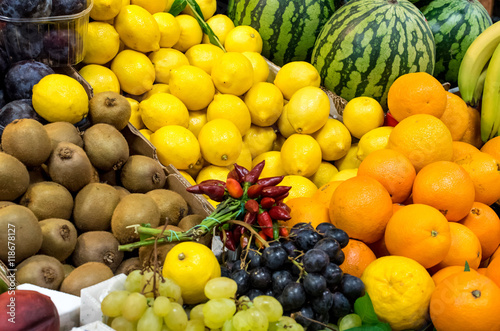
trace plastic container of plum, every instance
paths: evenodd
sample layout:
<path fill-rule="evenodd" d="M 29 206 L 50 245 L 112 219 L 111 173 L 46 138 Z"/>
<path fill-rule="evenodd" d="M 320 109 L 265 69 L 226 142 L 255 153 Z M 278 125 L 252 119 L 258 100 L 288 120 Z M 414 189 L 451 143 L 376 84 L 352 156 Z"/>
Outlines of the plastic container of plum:
<path fill-rule="evenodd" d="M 93 0 L 76 0 L 79 5 L 80 12 L 72 14 L 55 15 L 40 17 L 21 18 L 9 17 L 0 15 L 0 42 L 7 59 L 11 64 L 19 61 L 33 59 L 53 67 L 57 67 L 75 65 L 83 60 L 85 53 L 85 42 L 89 18 L 89 14 L 93 5 Z"/>

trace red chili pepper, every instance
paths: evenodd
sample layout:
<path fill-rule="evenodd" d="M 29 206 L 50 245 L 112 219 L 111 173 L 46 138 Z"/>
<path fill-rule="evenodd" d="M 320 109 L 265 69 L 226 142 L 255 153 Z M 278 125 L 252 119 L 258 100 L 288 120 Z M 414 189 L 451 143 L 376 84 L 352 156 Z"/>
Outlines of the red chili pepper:
<path fill-rule="evenodd" d="M 275 203 L 275 199 L 271 197 L 264 197 L 260 202 L 261 207 L 265 209 L 270 209 Z"/>
<path fill-rule="evenodd" d="M 233 169 L 228 173 L 227 178 L 227 179 L 231 178 L 237 180 L 239 183 L 240 181 L 240 177 L 238 173 L 233 166 Z"/>
<path fill-rule="evenodd" d="M 290 213 L 289 213 L 284 209 L 280 207 L 276 206 L 273 206 L 268 212 L 272 219 L 277 220 L 283 220 L 285 221 L 291 219 Z"/>
<path fill-rule="evenodd" d="M 255 242 L 256 246 L 260 249 L 264 247 L 264 244 L 260 241 L 262 240 L 256 239 Z M 266 234 L 262 231 L 258 232 L 259 236 L 264 240 L 267 240 L 268 238 Z"/>
<path fill-rule="evenodd" d="M 233 230 L 232 232 L 233 236 L 234 242 L 238 242 L 239 241 L 241 236 L 245 231 L 246 229 L 244 227 L 240 226 L 236 226 Z"/>
<path fill-rule="evenodd" d="M 261 185 L 251 185 L 247 190 L 247 196 L 252 199 L 258 198 L 261 195 L 262 189 L 265 187 Z"/>
<path fill-rule="evenodd" d="M 200 186 L 208 186 L 212 185 L 221 186 L 225 187 L 226 183 L 224 181 L 213 179 L 208 179 L 210 180 L 205 180 L 199 183 Z"/>
<path fill-rule="evenodd" d="M 286 193 L 277 197 L 275 197 L 275 199 L 279 204 L 279 202 L 283 202 L 284 199 L 289 196 L 289 192 L 286 192 Z"/>
<path fill-rule="evenodd" d="M 289 191 L 291 188 L 291 186 L 267 186 L 262 189 L 261 195 L 264 197 L 277 197 L 282 195 Z"/>
<path fill-rule="evenodd" d="M 256 184 L 266 186 L 274 186 L 278 184 L 283 180 L 284 176 L 274 176 L 276 177 L 272 177 L 262 178 L 257 181 Z"/>
<path fill-rule="evenodd" d="M 243 182 L 246 175 L 247 173 L 248 175 L 249 170 L 244 167 L 239 165 L 236 163 L 234 163 L 234 169 L 238 174 L 240 183 L 242 183 Z"/>
<path fill-rule="evenodd" d="M 264 211 L 257 216 L 257 221 L 258 223 L 261 227 L 263 232 L 267 237 L 272 238 L 273 238 L 273 228 L 272 219 L 268 212 Z"/>
<path fill-rule="evenodd" d="M 282 201 L 280 201 L 276 203 L 276 207 L 277 206 L 284 209 L 288 212 L 290 213 L 291 212 L 291 208 L 285 203 Z M 287 194 L 289 193 L 288 191 Z"/>
<path fill-rule="evenodd" d="M 394 127 L 399 123 L 389 112 L 385 114 L 384 124 L 382 125 L 386 126 L 390 126 Z"/>
<path fill-rule="evenodd" d="M 240 238 L 239 241 L 240 239 L 240 247 L 243 249 L 248 245 L 250 237 L 247 233 L 243 233 Z"/>
<path fill-rule="evenodd" d="M 289 232 L 287 227 L 283 225 L 280 225 L 279 230 L 279 234 L 281 237 L 285 237 L 285 238 L 289 236 Z"/>
<path fill-rule="evenodd" d="M 253 184 L 255 184 L 259 178 L 260 174 L 261 174 L 263 169 L 265 165 L 265 160 L 262 161 L 253 167 L 253 169 L 249 171 L 249 173 L 245 175 L 244 181 Z"/>
<path fill-rule="evenodd" d="M 240 198 L 243 194 L 244 193 L 242 188 L 239 182 L 235 179 L 231 178 L 227 178 L 226 183 L 226 187 L 228 191 L 228 192 L 232 197 L 236 199 Z"/>
<path fill-rule="evenodd" d="M 202 192 L 200 186 L 200 185 L 196 184 L 198 185 L 194 185 L 186 188 L 187 191 L 194 194 L 202 194 Z"/>
<path fill-rule="evenodd" d="M 244 217 L 243 221 L 248 224 L 251 225 L 253 225 L 257 219 L 257 213 L 253 213 L 247 212 Z"/>
<path fill-rule="evenodd" d="M 245 210 L 249 212 L 250 213 L 257 213 L 259 210 L 259 204 L 256 200 L 250 199 L 246 201 L 244 206 Z"/>
<path fill-rule="evenodd" d="M 210 199 L 219 202 L 223 201 L 225 190 L 226 189 L 222 186 L 218 186 L 211 185 L 207 186 L 201 186 L 201 189 L 202 193 L 208 195 Z"/>
<path fill-rule="evenodd" d="M 226 237 L 225 246 L 230 250 L 235 251 L 236 249 L 236 247 L 232 232 L 227 230 L 223 230 L 225 233 Z M 221 231 L 220 236 L 221 240 L 224 240 L 223 234 Z"/>

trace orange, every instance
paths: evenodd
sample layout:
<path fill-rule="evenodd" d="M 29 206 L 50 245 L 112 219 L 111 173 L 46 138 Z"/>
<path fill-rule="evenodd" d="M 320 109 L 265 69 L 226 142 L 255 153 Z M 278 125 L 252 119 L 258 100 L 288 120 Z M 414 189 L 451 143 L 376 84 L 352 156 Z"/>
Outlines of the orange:
<path fill-rule="evenodd" d="M 389 137 L 388 148 L 398 151 L 408 157 L 415 168 L 417 172 L 426 165 L 436 161 L 451 161 L 453 156 L 453 149 L 451 133 L 441 120 L 431 115 L 423 114 L 418 114 L 406 118 L 397 124 L 394 128 Z"/>
<path fill-rule="evenodd" d="M 430 206 L 421 204 L 413 204 L 403 207 L 394 213 L 387 224 L 384 237 L 387 248 L 391 255 L 397 255 L 412 258 L 426 268 L 429 268 L 441 262 L 447 255 L 451 245 L 451 237 L 449 224 L 445 217 L 436 209 Z"/>
<path fill-rule="evenodd" d="M 483 142 L 481 138 L 480 129 L 480 112 L 476 109 L 469 106 L 468 105 L 469 119 L 468 125 L 463 137 L 462 137 L 461 141 L 466 142 L 471 144 L 477 148 L 481 148 Z"/>
<path fill-rule="evenodd" d="M 313 194 L 312 198 L 322 203 L 328 208 L 329 208 L 331 198 L 335 190 L 342 181 L 332 181 L 325 184 L 318 188 L 318 190 Z"/>
<path fill-rule="evenodd" d="M 484 152 L 476 152 L 454 162 L 464 167 L 463 168 L 468 172 L 474 183 L 475 189 L 475 201 L 478 201 L 488 205 L 492 204 L 500 198 L 500 161 L 496 160 L 493 156 Z"/>
<path fill-rule="evenodd" d="M 498 136 L 493 138 L 488 141 L 482 146 L 480 151 L 491 155 L 496 158 L 496 160 L 500 162 L 500 136 Z"/>
<path fill-rule="evenodd" d="M 464 225 L 474 232 L 480 241 L 482 250 L 482 260 L 489 258 L 495 251 L 500 244 L 500 218 L 491 207 L 480 202 L 474 202 L 469 212 L 465 218 L 459 222 Z"/>
<path fill-rule="evenodd" d="M 397 203 L 393 203 L 393 214 L 397 211 L 405 206 L 404 204 Z"/>
<path fill-rule="evenodd" d="M 486 275 L 488 277 L 494 281 L 499 287 L 500 285 L 500 259 L 495 259 L 490 262 L 490 263 L 487 268 Z"/>
<path fill-rule="evenodd" d="M 387 99 L 389 111 L 395 119 L 399 122 L 412 115 L 419 114 L 428 114 L 438 118 L 442 116 L 445 111 L 447 100 L 446 91 L 440 82 L 430 74 L 423 72 L 416 72 L 403 75 L 397 78 L 390 87 Z"/>
<path fill-rule="evenodd" d="M 475 191 L 474 184 L 468 173 L 459 165 L 450 161 L 438 161 L 425 166 L 417 175 L 413 184 L 413 202 L 429 205 L 437 209 L 450 221 L 458 221 L 465 217 L 469 212 L 475 197 Z"/>
<path fill-rule="evenodd" d="M 457 95 L 447 91 L 446 93 L 447 99 L 446 107 L 444 112 L 440 118 L 450 131 L 452 135 L 452 139 L 456 141 L 460 140 L 464 135 L 468 127 L 469 121 L 469 113 L 467 109 L 467 104 Z"/>
<path fill-rule="evenodd" d="M 286 204 L 290 207 L 290 211 L 291 219 L 286 222 L 286 225 L 290 228 L 294 225 L 302 222 L 306 223 L 310 223 L 315 229 L 318 224 L 325 222 L 330 222 L 328 212 L 328 208 L 324 204 L 317 200 L 311 197 L 296 197 L 286 201 Z"/>
<path fill-rule="evenodd" d="M 448 266 L 438 271 L 432 275 L 432 279 L 433 279 L 436 286 L 448 277 L 457 273 L 464 272 L 464 266 Z M 474 269 L 471 269 L 472 272 L 474 272 Z"/>
<path fill-rule="evenodd" d="M 361 277 L 365 268 L 372 262 L 377 259 L 373 252 L 367 245 L 360 241 L 352 239 L 350 239 L 347 245 L 341 250 L 344 252 L 345 258 L 344 262 L 340 266 L 343 272 L 357 277 Z"/>
<path fill-rule="evenodd" d="M 375 242 L 368 245 L 378 259 L 379 258 L 385 256 L 389 256 L 390 254 L 388 250 L 387 249 L 384 238 L 383 236 L 382 238 Z"/>
<path fill-rule="evenodd" d="M 477 272 L 483 275 L 486 275 L 487 269 L 486 267 L 481 267 L 477 269 Z"/>
<path fill-rule="evenodd" d="M 500 288 L 487 277 L 476 272 L 461 272 L 450 276 L 437 285 L 431 297 L 430 304 L 430 316 L 435 328 L 440 331 L 453 331 L 462 330 L 473 331 L 500 330 Z"/>
<path fill-rule="evenodd" d="M 500 256 L 500 246 L 496 248 L 495 252 L 491 255 L 490 260 L 492 261 L 496 258 Z"/>
<path fill-rule="evenodd" d="M 366 243 L 372 243 L 382 238 L 387 223 L 392 215 L 392 201 L 390 196 L 386 189 L 376 180 L 367 176 L 357 176 L 348 179 L 342 182 L 333 193 L 330 204 L 329 213 L 331 222 L 337 227 L 346 231 L 350 238 L 358 239 Z"/>
<path fill-rule="evenodd" d="M 411 193 L 412 187 L 416 174 L 415 168 L 407 157 L 398 151 L 387 149 L 376 150 L 367 155 L 358 168 L 358 175 L 367 175 L 379 181 L 387 190 L 391 196 L 393 202 L 396 203 L 402 202 L 408 198 Z"/>
<path fill-rule="evenodd" d="M 460 141 L 453 141 L 453 156 L 452 161 L 455 162 L 455 161 L 465 157 L 470 154 L 476 152 L 481 151 L 474 146 L 466 142 Z"/>

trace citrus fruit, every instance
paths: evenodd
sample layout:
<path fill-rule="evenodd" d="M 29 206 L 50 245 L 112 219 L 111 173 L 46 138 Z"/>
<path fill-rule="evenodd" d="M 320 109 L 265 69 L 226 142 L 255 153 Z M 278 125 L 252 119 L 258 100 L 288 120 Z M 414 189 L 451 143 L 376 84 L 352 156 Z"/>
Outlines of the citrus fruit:
<path fill-rule="evenodd" d="M 358 173 L 358 169 L 357 168 L 353 168 L 351 169 L 347 169 L 341 170 L 332 176 L 331 181 L 344 181 L 350 178 L 355 177 L 356 177 Z"/>
<path fill-rule="evenodd" d="M 312 197 L 316 200 L 322 203 L 323 203 L 328 209 L 330 205 L 330 201 L 334 191 L 342 181 L 331 181 L 327 183 L 318 188 L 318 189 L 314 194 Z"/>
<path fill-rule="evenodd" d="M 105 64 L 113 59 L 119 51 L 120 43 L 120 36 L 112 25 L 104 22 L 94 21 L 88 23 L 87 36 L 85 40 L 85 55 L 83 59 L 83 63 L 94 64 Z"/>
<path fill-rule="evenodd" d="M 139 107 L 141 113 L 141 117 L 143 122 L 147 128 L 154 132 L 164 126 L 169 125 L 178 125 L 187 128 L 189 124 L 189 112 L 180 99 L 168 93 L 159 93 L 153 95 L 149 98 L 140 102 Z"/>
<path fill-rule="evenodd" d="M 253 84 L 253 68 L 250 60 L 241 53 L 233 52 L 228 52 L 221 56 L 218 61 L 213 65 L 211 74 L 215 87 L 222 93 L 233 94 L 237 96 L 242 95 L 250 89 Z"/>
<path fill-rule="evenodd" d="M 157 84 L 153 84 L 152 89 L 142 95 L 142 97 L 141 101 L 143 101 L 151 97 L 152 95 L 160 93 L 170 93 L 170 90 L 169 85 L 161 83 L 155 83 Z"/>
<path fill-rule="evenodd" d="M 332 177 L 336 174 L 338 173 L 338 169 L 331 163 L 330 162 L 322 161 L 318 169 L 313 175 L 308 177 L 318 188 L 331 181 Z"/>
<path fill-rule="evenodd" d="M 290 124 L 297 133 L 307 134 L 311 134 L 315 132 L 325 125 L 328 119 L 330 112 L 330 102 L 328 97 L 324 91 L 317 87 L 307 86 L 296 91 L 291 98 L 287 105 L 287 117 Z"/>
<path fill-rule="evenodd" d="M 251 87 L 246 93 L 244 97 L 244 101 L 248 108 L 251 118 L 251 123 L 262 127 L 271 126 L 277 121 L 281 114 L 283 109 L 283 96 L 281 92 L 274 84 L 267 82 L 258 82 Z"/>
<path fill-rule="evenodd" d="M 203 110 L 199 110 L 201 111 L 190 111 L 189 114 L 189 121 L 188 128 L 197 138 L 199 133 L 199 132 L 204 125 L 208 122 L 207 117 L 207 112 Z"/>
<path fill-rule="evenodd" d="M 202 30 L 196 19 L 192 16 L 185 14 L 180 14 L 175 17 L 180 27 L 180 36 L 178 41 L 172 47 L 182 52 L 186 52 L 189 48 L 197 44 L 200 44 L 202 40 L 203 34 Z"/>
<path fill-rule="evenodd" d="M 226 119 L 220 118 L 208 122 L 202 127 L 199 133 L 198 138 L 200 145 L 202 154 L 204 159 L 214 165 L 223 166 L 227 166 L 235 162 L 241 152 L 242 144 L 242 140 L 241 135 L 237 127 L 230 121 Z"/>
<path fill-rule="evenodd" d="M 334 161 L 334 164 L 340 172 L 341 171 L 348 169 L 357 169 L 361 163 L 361 159 L 360 161 L 357 156 L 358 148 L 358 143 L 352 143 L 350 147 L 345 155 L 339 159 Z"/>
<path fill-rule="evenodd" d="M 310 223 L 314 228 L 318 225 L 324 222 L 330 222 L 328 212 L 328 208 L 324 205 L 311 197 L 298 197 L 294 198 L 291 198 L 285 202 L 290 209 L 290 213 L 291 219 L 290 219 L 284 223 L 288 228 L 292 228 L 295 224 L 300 223 Z"/>
<path fill-rule="evenodd" d="M 145 9 L 136 5 L 130 5 L 122 8 L 116 17 L 114 23 L 115 28 L 124 44 L 131 49 L 145 53 L 147 52 L 156 51 L 160 48 L 160 44 L 159 44 L 161 36 L 158 24 L 151 14 Z"/>
<path fill-rule="evenodd" d="M 251 153 L 253 158 L 265 152 L 271 151 L 273 147 L 273 144 L 277 137 L 276 133 L 272 127 L 262 127 L 254 125 L 251 125 L 250 128 L 243 137 L 243 140 L 247 145 Z"/>
<path fill-rule="evenodd" d="M 262 39 L 258 31 L 250 26 L 240 25 L 230 30 L 226 35 L 224 46 L 227 52 L 254 52 L 261 53 L 263 44 Z"/>
<path fill-rule="evenodd" d="M 266 82 L 269 76 L 269 66 L 264 57 L 260 54 L 256 52 L 242 52 L 243 55 L 247 57 L 250 61 L 252 65 L 254 74 L 253 79 L 254 84 L 260 82 Z"/>
<path fill-rule="evenodd" d="M 432 275 L 432 278 L 436 286 L 448 277 L 452 275 L 457 273 L 464 272 L 464 266 L 451 266 L 441 269 Z M 474 269 L 471 269 L 471 272 L 474 272 Z"/>
<path fill-rule="evenodd" d="M 358 159 L 362 161 L 366 157 L 371 153 L 375 151 L 387 148 L 390 134 L 392 133 L 394 127 L 388 126 L 383 126 L 371 130 L 364 134 L 361 138 L 358 143 L 358 148 L 357 155 Z"/>
<path fill-rule="evenodd" d="M 155 1 L 147 0 L 130 0 L 130 4 L 135 5 L 141 6 L 142 7 L 152 14 L 154 14 L 159 12 L 163 12 L 166 6 L 166 0 L 153 0 Z"/>
<path fill-rule="evenodd" d="M 469 113 L 469 121 L 465 132 L 461 140 L 461 141 L 466 142 L 471 144 L 477 148 L 480 148 L 484 144 L 481 138 L 480 130 L 480 126 L 481 119 L 480 112 L 475 108 L 468 106 L 467 109 Z"/>
<path fill-rule="evenodd" d="M 295 129 L 293 128 L 288 119 L 288 103 L 283 106 L 282 112 L 276 123 L 279 131 L 281 135 L 285 138 L 287 138 L 293 134 L 296 133 Z"/>
<path fill-rule="evenodd" d="M 113 19 L 120 12 L 122 4 L 122 0 L 93 0 L 93 6 L 89 14 L 92 19 L 98 21 L 104 21 Z"/>
<path fill-rule="evenodd" d="M 327 161 L 333 161 L 338 160 L 345 156 L 351 147 L 352 139 L 349 131 L 342 122 L 336 119 L 328 118 L 324 126 L 312 134 L 313 138 L 317 141 L 320 146 L 322 153 L 322 158 Z"/>
<path fill-rule="evenodd" d="M 316 185 L 312 181 L 305 177 L 296 175 L 286 175 L 278 186 L 291 186 L 288 197 L 283 200 L 286 204 L 288 200 L 293 198 L 300 197 L 309 197 L 313 196 L 318 189 Z"/>
<path fill-rule="evenodd" d="M 282 92 L 286 100 L 290 100 L 293 94 L 300 89 L 307 86 L 315 87 L 319 88 L 321 81 L 320 75 L 315 67 L 311 64 L 305 61 L 293 61 L 283 65 L 279 70 L 275 76 L 274 83 Z"/>
<path fill-rule="evenodd" d="M 117 77 L 121 88 L 124 92 L 134 95 L 140 95 L 152 89 L 152 87 L 155 80 L 155 69 L 149 58 L 143 53 L 128 49 L 122 51 L 116 55 L 111 64 L 111 69 Z"/>
<path fill-rule="evenodd" d="M 384 112 L 378 101 L 370 97 L 363 96 L 351 99 L 346 105 L 342 113 L 343 122 L 353 136 L 359 139 L 367 132 L 383 125 L 384 121 Z"/>
<path fill-rule="evenodd" d="M 126 99 L 128 100 L 131 106 L 131 115 L 129 119 L 129 121 L 136 129 L 140 130 L 145 128 L 144 124 L 142 120 L 139 108 L 139 102 L 136 100 L 127 97 Z"/>
<path fill-rule="evenodd" d="M 172 14 L 165 12 L 158 12 L 153 14 L 153 17 L 157 23 L 160 33 L 160 39 L 159 43 L 160 47 L 165 48 L 169 48 L 176 44 L 180 38 L 181 30 L 180 26 L 178 22 Z"/>
<path fill-rule="evenodd" d="M 206 18 L 206 22 L 210 27 L 219 40 L 222 45 L 224 45 L 226 37 L 228 32 L 234 28 L 235 26 L 232 20 L 226 15 L 221 14 L 217 14 L 207 19 Z M 204 34 L 203 37 L 202 42 L 206 44 L 212 43 L 209 39 L 208 35 Z"/>
<path fill-rule="evenodd" d="M 241 98 L 231 94 L 219 94 L 214 95 L 213 101 L 208 105 L 207 112 L 207 120 L 209 121 L 218 118 L 224 118 L 229 120 L 236 125 L 242 136 L 244 136 L 250 128 L 251 124 L 251 117 L 247 106 Z"/>
<path fill-rule="evenodd" d="M 251 153 L 247 145 L 243 141 L 242 148 L 240 154 L 236 160 L 235 163 L 247 169 L 251 169 L 252 167 L 252 158 Z M 234 165 L 230 165 L 229 168 L 232 169 L 234 168 Z"/>
<path fill-rule="evenodd" d="M 210 44 L 198 44 L 189 48 L 185 53 L 190 65 L 203 69 L 209 76 L 212 70 L 213 64 L 225 53 L 222 49 L 214 45 Z"/>
<path fill-rule="evenodd" d="M 479 267 L 482 257 L 482 253 L 480 241 L 473 231 L 468 228 L 464 225 L 456 222 L 449 222 L 451 237 L 451 246 L 445 258 L 436 266 L 435 271 L 445 267 L 454 265 L 465 266 L 466 261 L 468 263 L 471 269 L 476 269 Z"/>
<path fill-rule="evenodd" d="M 155 73 L 155 82 L 160 83 L 169 84 L 171 70 L 179 67 L 185 65 L 189 65 L 189 61 L 185 55 L 181 52 L 175 49 L 169 48 L 162 48 L 155 52 L 151 52 L 148 56 L 154 67 Z"/>
<path fill-rule="evenodd" d="M 467 109 L 467 104 L 457 95 L 453 93 L 446 91 L 447 100 L 446 107 L 444 113 L 440 117 L 441 121 L 447 126 L 451 133 L 453 141 L 459 141 L 464 135 L 469 123 L 469 113 Z"/>
<path fill-rule="evenodd" d="M 461 141 L 453 141 L 453 156 L 452 161 L 454 162 L 461 159 L 466 157 L 468 155 L 475 152 L 481 151 L 474 146 L 468 143 Z"/>
<path fill-rule="evenodd" d="M 339 266 L 343 272 L 360 278 L 368 265 L 376 259 L 376 257 L 372 250 L 365 244 L 358 240 L 350 239 L 347 245 L 341 250 L 344 252 L 345 258 L 344 262 Z"/>
<path fill-rule="evenodd" d="M 487 268 L 486 273 L 485 275 L 495 282 L 500 288 L 500 259 L 493 259 L 489 264 Z"/>
<path fill-rule="evenodd" d="M 260 162 L 265 161 L 265 165 L 263 169 L 259 178 L 273 177 L 278 176 L 283 176 L 287 175 L 283 167 L 281 159 L 281 151 L 269 151 L 260 154 L 255 157 L 252 161 L 252 168 Z"/>
<path fill-rule="evenodd" d="M 217 7 L 217 1 L 215 0 L 195 0 L 199 7 L 200 7 L 203 17 L 204 20 L 206 21 L 212 17 L 216 11 Z M 186 6 L 186 7 L 182 12 L 189 15 L 193 16 L 194 14 L 189 6 Z"/>
<path fill-rule="evenodd" d="M 204 70 L 192 65 L 186 65 L 171 69 L 169 83 L 170 93 L 180 99 L 186 106 L 190 110 L 200 110 L 206 108 L 213 99 L 215 92 L 215 88 L 209 74 L 207 74 Z"/>
<path fill-rule="evenodd" d="M 110 91 L 120 93 L 120 85 L 118 79 L 114 73 L 108 68 L 100 65 L 95 64 L 91 64 L 85 66 L 80 69 L 79 73 L 91 86 L 95 95 L 101 92 Z"/>
<path fill-rule="evenodd" d="M 494 157 L 500 162 L 500 135 L 489 140 L 482 146 L 480 151 L 489 154 Z"/>
<path fill-rule="evenodd" d="M 379 258 L 383 256 L 389 256 L 391 255 L 387 249 L 387 246 L 386 248 L 384 237 L 381 238 L 381 239 L 373 243 L 369 244 L 368 245 L 368 246 L 373 252 L 377 258 Z M 393 208 L 393 212 L 395 212 L 394 210 Z"/>
<path fill-rule="evenodd" d="M 205 180 L 211 179 L 215 179 L 223 181 L 225 181 L 230 170 L 226 167 L 217 166 L 213 165 L 209 165 L 202 168 L 196 177 L 196 183 L 200 183 Z"/>
<path fill-rule="evenodd" d="M 190 185 L 196 185 L 196 182 L 191 175 L 189 175 L 186 171 L 182 170 L 179 170 L 179 173 L 187 180 Z"/>
<path fill-rule="evenodd" d="M 300 175 L 306 177 L 313 175 L 318 170 L 322 160 L 321 149 L 319 145 L 315 139 L 308 135 L 294 134 L 287 138 L 282 147 L 281 152 L 281 156 L 283 167 L 288 174 L 293 175 Z"/>
<path fill-rule="evenodd" d="M 156 149 L 159 161 L 166 166 L 170 164 L 181 170 L 193 167 L 200 155 L 200 146 L 194 134 L 186 128 L 178 125 L 166 125 L 155 131 L 151 136 L 150 140 Z"/>
<path fill-rule="evenodd" d="M 149 141 L 151 141 L 151 135 L 154 133 L 151 130 L 147 129 L 140 129 L 139 132 Z"/>

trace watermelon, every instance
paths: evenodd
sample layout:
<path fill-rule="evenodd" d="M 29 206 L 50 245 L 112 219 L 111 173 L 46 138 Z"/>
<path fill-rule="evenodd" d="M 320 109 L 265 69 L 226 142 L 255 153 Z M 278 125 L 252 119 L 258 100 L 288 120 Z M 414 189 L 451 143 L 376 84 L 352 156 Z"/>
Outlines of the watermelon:
<path fill-rule="evenodd" d="M 309 61 L 315 40 L 321 29 L 340 4 L 340 0 L 229 0 L 227 14 L 233 21 L 235 25 L 249 25 L 256 29 L 263 39 L 263 46 L 262 55 L 279 66 L 292 61 Z"/>
<path fill-rule="evenodd" d="M 432 32 L 423 15 L 416 6 L 407 0 L 352 0 L 336 11 L 325 25 L 316 40 L 312 55 L 311 62 L 319 72 L 324 86 L 348 101 L 359 96 L 369 96 L 379 101 L 383 108 L 387 110 L 387 96 L 389 88 L 396 78 L 404 74 L 415 72 L 426 72 L 432 75 L 435 63 L 435 44 Z"/>
<path fill-rule="evenodd" d="M 434 76 L 442 82 L 449 82 L 453 86 L 458 86 L 458 74 L 460 65 L 464 55 L 469 46 L 479 34 L 493 23 L 487 11 L 479 1 L 475 0 L 433 0 L 426 6 L 420 9 L 426 18 L 435 38 L 436 48 L 436 62 L 434 72 Z"/>

